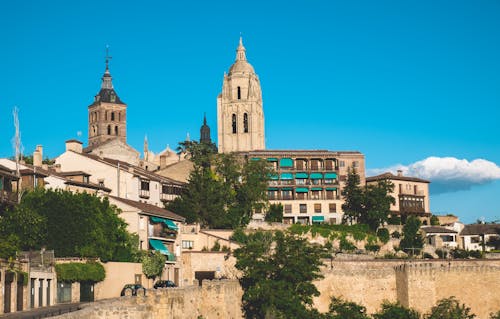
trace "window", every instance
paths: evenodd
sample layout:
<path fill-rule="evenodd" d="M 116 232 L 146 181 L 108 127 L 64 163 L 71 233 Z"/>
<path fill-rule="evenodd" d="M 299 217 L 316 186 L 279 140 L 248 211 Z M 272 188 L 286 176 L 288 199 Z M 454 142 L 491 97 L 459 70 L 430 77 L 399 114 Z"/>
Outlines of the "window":
<path fill-rule="evenodd" d="M 299 204 L 299 211 L 302 215 L 303 214 L 307 213 L 307 205 L 305 204 Z"/>
<path fill-rule="evenodd" d="M 118 121 L 121 121 L 121 112 L 119 112 L 118 115 Z"/>
<path fill-rule="evenodd" d="M 111 112 L 111 121 L 114 121 L 115 119 L 115 113 L 113 112 Z"/>
<path fill-rule="evenodd" d="M 332 160 L 326 160 L 325 162 L 326 170 L 332 171 L 332 169 L 333 171 L 335 167 L 334 165 L 334 161 Z"/>
<path fill-rule="evenodd" d="M 244 127 L 244 133 L 248 133 L 248 114 L 246 113 L 244 113 L 243 125 Z"/>
<path fill-rule="evenodd" d="M 359 166 L 359 161 L 353 161 L 353 166 L 354 168 L 358 168 Z"/>
<path fill-rule="evenodd" d="M 297 185 L 306 185 L 306 179 L 295 179 L 296 186 Z"/>
<path fill-rule="evenodd" d="M 105 111 L 105 119 L 107 122 L 108 116 L 108 111 Z"/>
<path fill-rule="evenodd" d="M 299 170 L 307 170 L 307 166 L 306 163 L 308 163 L 304 160 L 296 160 L 296 169 Z"/>
<path fill-rule="evenodd" d="M 115 135 L 118 136 L 118 126 L 115 126 Z"/>
<path fill-rule="evenodd" d="M 335 194 L 333 190 L 326 190 L 326 199 L 335 199 Z"/>
<path fill-rule="evenodd" d="M 112 126 L 108 125 L 107 130 L 107 134 L 110 135 L 111 135 L 111 127 Z"/>
<path fill-rule="evenodd" d="M 239 85 L 237 88 L 237 99 L 240 100 L 241 98 L 241 89 Z"/>
<path fill-rule="evenodd" d="M 284 213 L 287 214 L 291 214 L 292 212 L 292 205 L 290 204 L 285 204 L 284 207 Z"/>
<path fill-rule="evenodd" d="M 149 180 L 142 180 L 141 179 L 140 184 L 139 196 L 145 198 L 149 198 L 150 182 Z"/>
<path fill-rule="evenodd" d="M 313 190 L 312 192 L 311 190 L 311 199 L 320 199 L 320 191 Z"/>
<path fill-rule="evenodd" d="M 339 167 L 345 167 L 345 161 L 339 161 Z"/>
<path fill-rule="evenodd" d="M 307 199 L 307 193 L 296 193 L 296 198 L 300 200 L 303 200 Z"/>
<path fill-rule="evenodd" d="M 235 134 L 237 133 L 237 127 L 236 114 L 232 114 L 232 133 Z"/>
<path fill-rule="evenodd" d="M 315 204 L 314 205 L 314 212 L 317 213 L 321 213 L 321 204 L 319 203 Z"/>
<path fill-rule="evenodd" d="M 188 240 L 182 240 L 182 248 L 185 249 L 192 249 L 194 245 L 194 241 Z"/>
<path fill-rule="evenodd" d="M 336 207 L 336 203 L 329 203 L 329 212 L 331 213 L 335 213 L 337 212 Z"/>
<path fill-rule="evenodd" d="M 289 200 L 293 199 L 292 195 L 292 191 L 290 190 L 282 190 L 282 199 L 285 200 Z"/>

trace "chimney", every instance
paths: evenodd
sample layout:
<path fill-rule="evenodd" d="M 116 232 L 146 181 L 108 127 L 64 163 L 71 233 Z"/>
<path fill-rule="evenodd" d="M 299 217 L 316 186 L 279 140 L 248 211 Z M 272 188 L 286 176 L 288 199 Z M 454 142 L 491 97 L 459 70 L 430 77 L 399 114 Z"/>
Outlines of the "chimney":
<path fill-rule="evenodd" d="M 403 171 L 401 170 L 397 170 L 397 176 L 402 177 L 403 175 Z"/>
<path fill-rule="evenodd" d="M 82 146 L 82 142 L 73 139 L 71 140 L 67 140 L 65 143 L 66 147 L 66 151 L 72 151 L 78 153 L 82 153 L 83 148 Z"/>
<path fill-rule="evenodd" d="M 167 158 L 167 155 L 161 155 L 160 158 L 160 169 L 162 169 L 166 167 L 167 166 L 166 162 Z"/>
<path fill-rule="evenodd" d="M 38 144 L 34 152 L 33 153 L 33 166 L 37 167 L 41 167 L 42 165 L 42 154 L 40 150 L 41 148 L 40 144 L 39 146 Z"/>

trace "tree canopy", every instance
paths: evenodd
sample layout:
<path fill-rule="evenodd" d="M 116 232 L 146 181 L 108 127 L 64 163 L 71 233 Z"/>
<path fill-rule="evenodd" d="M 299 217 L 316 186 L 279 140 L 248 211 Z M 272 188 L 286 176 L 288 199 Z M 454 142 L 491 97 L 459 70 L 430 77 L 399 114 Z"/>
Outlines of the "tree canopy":
<path fill-rule="evenodd" d="M 403 228 L 403 237 L 400 243 L 400 248 L 405 252 L 412 255 L 414 254 L 418 254 L 423 247 L 424 242 L 422 237 L 419 231 L 421 225 L 421 221 L 415 216 L 409 216 Z"/>
<path fill-rule="evenodd" d="M 375 184 L 371 184 L 364 187 L 360 187 L 360 178 L 354 168 L 350 168 L 348 174 L 347 182 L 344 191 L 344 203 L 342 206 L 344 213 L 344 223 L 352 224 L 355 221 L 359 223 L 366 224 L 374 231 L 381 225 L 388 221 L 390 213 L 390 206 L 395 203 L 395 199 L 389 194 L 393 192 L 394 186 L 390 181 L 384 180 L 380 180 Z"/>
<path fill-rule="evenodd" d="M 471 313 L 471 309 L 464 304 L 460 304 L 460 303 L 456 298 L 452 296 L 452 297 L 439 300 L 437 304 L 431 309 L 430 313 L 425 316 L 425 319 L 472 319 L 477 316 Z"/>
<path fill-rule="evenodd" d="M 24 194 L 19 205 L 6 213 L 0 221 L 0 238 L 8 238 L 15 246 L 15 250 L 29 250 L 45 248 L 54 250 L 55 256 L 60 257 L 97 257 L 104 261 L 112 260 L 117 261 L 132 261 L 138 256 L 138 237 L 130 234 L 126 230 L 127 224 L 118 215 L 119 211 L 106 200 L 87 193 L 72 193 L 67 191 L 38 189 Z"/>
<path fill-rule="evenodd" d="M 244 291 L 242 302 L 246 318 L 264 318 L 268 317 L 283 318 L 316 318 L 320 315 L 312 306 L 312 297 L 320 295 L 312 281 L 322 277 L 320 272 L 322 248 L 308 243 L 305 239 L 289 233 L 278 232 L 274 233 L 260 231 L 246 236 L 240 232 L 238 236 L 242 246 L 233 253 L 237 259 L 236 268 L 243 272 L 240 283 Z"/>
<path fill-rule="evenodd" d="M 203 227 L 216 228 L 235 228 L 247 225 L 254 211 L 260 211 L 265 207 L 267 198 L 267 180 L 271 170 L 268 166 L 266 161 L 248 161 L 233 154 L 217 154 L 214 145 L 194 142 L 182 142 L 179 147 L 193 162 L 194 166 L 189 178 L 186 188 L 180 196 L 166 206 L 167 208 L 184 217 L 188 223 L 199 222 Z"/>

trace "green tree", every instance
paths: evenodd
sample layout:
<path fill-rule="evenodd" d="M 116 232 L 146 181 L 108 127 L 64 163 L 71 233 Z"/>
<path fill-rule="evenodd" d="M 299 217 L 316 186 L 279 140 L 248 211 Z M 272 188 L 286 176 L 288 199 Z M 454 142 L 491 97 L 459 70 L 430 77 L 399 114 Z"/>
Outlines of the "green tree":
<path fill-rule="evenodd" d="M 381 225 L 383 225 L 388 220 L 390 213 L 390 208 L 391 204 L 395 204 L 395 199 L 390 195 L 395 187 L 390 181 L 382 180 L 373 185 L 373 184 L 366 186 L 364 193 L 363 209 L 358 221 L 367 224 L 374 232 Z"/>
<path fill-rule="evenodd" d="M 415 216 L 410 216 L 407 220 L 403 228 L 403 237 L 400 243 L 400 248 L 405 252 L 412 255 L 414 254 L 418 254 L 423 247 L 423 239 L 419 231 L 421 225 L 421 221 Z"/>
<path fill-rule="evenodd" d="M 324 317 L 327 319 L 343 319 L 347 318 L 352 319 L 370 319 L 366 312 L 366 308 L 354 302 L 344 300 L 344 299 L 336 297 L 332 297 L 328 313 L 326 313 Z"/>
<path fill-rule="evenodd" d="M 384 301 L 381 306 L 382 308 L 380 311 L 373 315 L 373 319 L 420 319 L 420 314 L 416 310 L 410 309 L 403 306 L 399 302 L 393 303 L 386 301 Z"/>
<path fill-rule="evenodd" d="M 322 277 L 320 270 L 321 262 L 320 257 L 323 251 L 321 247 L 311 245 L 304 239 L 289 233 L 278 232 L 274 233 L 260 231 L 239 239 L 244 244 L 233 253 L 237 259 L 236 266 L 242 273 L 240 283 L 244 292 L 242 299 L 243 307 L 246 318 L 309 318 L 318 317 L 317 311 L 312 308 L 312 298 L 320 294 L 312 282 Z M 239 237 L 243 237 L 240 232 Z"/>
<path fill-rule="evenodd" d="M 166 260 L 167 260 L 166 256 L 162 254 L 158 251 L 154 251 L 143 257 L 142 262 L 142 266 L 143 272 L 146 276 L 146 277 L 154 280 L 157 277 L 161 277 L 165 264 Z"/>
<path fill-rule="evenodd" d="M 440 224 L 439 219 L 436 215 L 432 215 L 430 219 L 430 224 L 433 226 L 439 226 Z"/>
<path fill-rule="evenodd" d="M 265 216 L 265 221 L 270 222 L 281 222 L 283 219 L 283 207 L 281 203 L 277 203 L 279 204 L 270 204 L 270 206 Z"/>
<path fill-rule="evenodd" d="M 349 168 L 348 172 L 347 181 L 343 191 L 344 204 L 342 204 L 342 209 L 344 213 L 343 223 L 350 224 L 358 220 L 363 213 L 363 206 L 364 196 L 362 188 L 360 186 L 360 178 L 355 169 L 356 168 Z"/>
<path fill-rule="evenodd" d="M 188 184 L 184 192 L 170 204 L 168 204 L 167 208 L 186 218 L 186 222 L 199 222 L 203 227 L 218 228 L 235 228 L 247 225 L 254 211 L 260 211 L 266 206 L 267 190 L 267 181 L 270 171 L 266 161 L 251 161 L 247 162 L 233 154 L 216 154 L 204 144 L 189 142 L 184 148 L 191 156 L 194 166 L 189 178 Z"/>
<path fill-rule="evenodd" d="M 465 305 L 460 303 L 456 298 L 452 296 L 452 297 L 439 300 L 437 304 L 431 309 L 430 313 L 425 316 L 425 319 L 472 319 L 476 317 L 475 315 L 470 313 L 470 308 Z"/>
<path fill-rule="evenodd" d="M 102 260 L 132 261 L 133 256 L 137 255 L 137 245 L 133 238 L 126 230 L 127 224 L 118 215 L 119 211 L 115 207 L 110 205 L 108 199 L 102 199 L 96 196 L 85 193 L 74 194 L 67 191 L 37 189 L 24 195 L 19 205 L 5 218 L 0 221 L 0 230 L 3 234 L 7 231 L 16 235 L 19 241 L 19 248 L 24 250 L 45 248 L 54 250 L 57 257 L 98 257 Z"/>

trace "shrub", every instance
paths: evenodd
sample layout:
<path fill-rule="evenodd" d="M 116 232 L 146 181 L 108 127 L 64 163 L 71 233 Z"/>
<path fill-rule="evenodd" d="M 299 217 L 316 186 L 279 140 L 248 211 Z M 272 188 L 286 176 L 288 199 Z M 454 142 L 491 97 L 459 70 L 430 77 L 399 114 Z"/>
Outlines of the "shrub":
<path fill-rule="evenodd" d="M 350 252 L 355 250 L 357 247 L 352 243 L 344 236 L 340 239 L 340 250 L 342 251 L 346 251 Z"/>
<path fill-rule="evenodd" d="M 216 241 L 211 249 L 211 251 L 218 252 L 216 251 L 220 251 L 221 247 L 220 243 L 218 242 L 220 241 Z"/>
<path fill-rule="evenodd" d="M 374 319 L 420 319 L 420 314 L 416 311 L 412 309 L 407 308 L 403 306 L 397 302 L 393 303 L 387 301 L 383 301 L 382 308 L 380 311 L 373 315 Z"/>
<path fill-rule="evenodd" d="M 448 252 L 444 250 L 440 249 L 436 249 L 436 254 L 437 254 L 439 258 L 444 259 L 446 259 L 448 256 Z"/>
<path fill-rule="evenodd" d="M 394 231 L 391 235 L 392 238 L 398 239 L 402 236 L 401 235 L 398 231 Z"/>
<path fill-rule="evenodd" d="M 376 253 L 377 252 L 380 250 L 380 246 L 376 244 L 368 244 L 364 246 L 367 251 L 374 252 Z"/>
<path fill-rule="evenodd" d="M 470 308 L 465 306 L 464 304 L 460 305 L 459 301 L 453 296 L 451 297 L 439 300 L 436 306 L 432 307 L 431 312 L 425 316 L 425 319 L 472 319 L 476 317 L 475 315 L 470 313 Z"/>
<path fill-rule="evenodd" d="M 99 282 L 105 279 L 105 270 L 102 264 L 95 262 L 79 263 L 75 263 L 71 262 L 73 263 L 57 264 L 55 266 L 58 281 L 71 282 L 80 282 L 84 281 Z"/>
<path fill-rule="evenodd" d="M 391 216 L 388 220 L 388 224 L 391 225 L 401 225 L 401 217 L 399 216 Z"/>
<path fill-rule="evenodd" d="M 377 230 L 377 236 L 379 239 L 379 240 L 385 244 L 389 241 L 390 237 L 388 229 L 385 228 L 381 228 Z"/>

